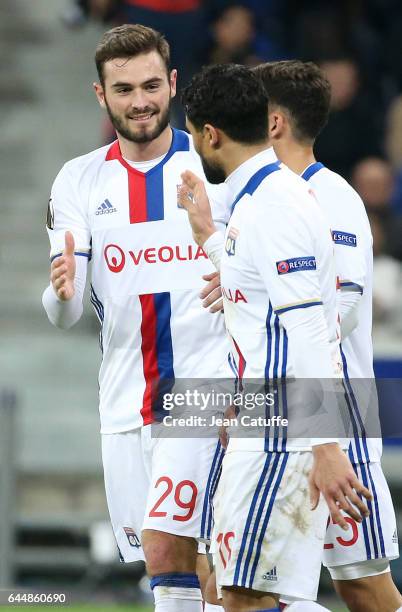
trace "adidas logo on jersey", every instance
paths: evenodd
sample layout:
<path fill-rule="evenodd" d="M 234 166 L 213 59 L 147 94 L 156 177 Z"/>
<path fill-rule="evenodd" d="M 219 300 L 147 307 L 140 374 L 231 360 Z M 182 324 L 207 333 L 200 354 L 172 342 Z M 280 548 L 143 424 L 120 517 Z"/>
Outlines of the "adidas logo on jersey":
<path fill-rule="evenodd" d="M 392 542 L 396 544 L 398 543 L 398 538 L 397 529 L 395 529 L 392 537 Z"/>
<path fill-rule="evenodd" d="M 273 569 L 266 573 L 262 576 L 263 579 L 269 581 L 277 581 L 278 579 L 277 574 L 277 570 L 276 565 Z"/>
<path fill-rule="evenodd" d="M 113 207 L 113 206 L 108 199 L 105 199 L 103 203 L 98 207 L 95 213 L 95 215 L 99 215 L 110 214 L 118 211 L 117 210 L 117 209 Z"/>

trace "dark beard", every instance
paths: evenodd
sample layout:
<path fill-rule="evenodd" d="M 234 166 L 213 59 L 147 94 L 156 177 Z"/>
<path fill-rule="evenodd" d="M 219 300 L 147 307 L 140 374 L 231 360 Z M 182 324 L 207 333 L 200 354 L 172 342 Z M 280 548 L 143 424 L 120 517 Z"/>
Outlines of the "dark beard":
<path fill-rule="evenodd" d="M 209 162 L 201 156 L 201 160 L 206 179 L 211 184 L 219 184 L 224 182 L 226 178 L 225 172 L 222 167 L 216 164 Z"/>
<path fill-rule="evenodd" d="M 105 99 L 107 111 L 111 122 L 116 131 L 124 138 L 129 141 L 139 144 L 150 142 L 156 139 L 166 128 L 169 124 L 170 118 L 170 111 L 171 101 L 169 101 L 167 108 L 159 113 L 159 119 L 153 131 L 147 132 L 146 128 L 141 132 L 134 132 L 124 125 L 119 117 L 113 114 L 108 104 Z"/>

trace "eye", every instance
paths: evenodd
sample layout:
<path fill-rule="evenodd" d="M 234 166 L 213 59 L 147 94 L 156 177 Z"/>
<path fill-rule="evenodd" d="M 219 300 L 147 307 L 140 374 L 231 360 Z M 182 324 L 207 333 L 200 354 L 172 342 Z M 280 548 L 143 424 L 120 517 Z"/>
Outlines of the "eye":
<path fill-rule="evenodd" d="M 127 87 L 117 88 L 117 93 L 122 94 L 128 93 L 132 90 L 131 89 Z"/>
<path fill-rule="evenodd" d="M 154 91 L 158 89 L 159 87 L 159 85 L 157 84 L 150 84 L 146 86 L 147 91 Z"/>

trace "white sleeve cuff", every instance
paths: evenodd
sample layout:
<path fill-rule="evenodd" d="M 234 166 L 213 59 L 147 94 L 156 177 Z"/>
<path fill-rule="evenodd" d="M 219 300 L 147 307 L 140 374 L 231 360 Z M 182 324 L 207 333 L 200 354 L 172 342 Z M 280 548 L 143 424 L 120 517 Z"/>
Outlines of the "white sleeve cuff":
<path fill-rule="evenodd" d="M 203 249 L 217 270 L 220 271 L 220 266 L 221 260 L 224 241 L 224 236 L 220 231 L 216 231 L 206 240 L 203 246 Z"/>
<path fill-rule="evenodd" d="M 50 322 L 57 327 L 63 329 L 68 329 L 74 325 L 80 318 L 83 311 L 83 297 L 85 286 L 88 262 L 87 257 L 75 257 L 76 265 L 76 270 L 74 282 L 75 289 L 75 293 L 72 299 L 67 301 L 63 301 L 58 298 L 51 283 L 45 290 L 42 297 L 42 303 Z"/>

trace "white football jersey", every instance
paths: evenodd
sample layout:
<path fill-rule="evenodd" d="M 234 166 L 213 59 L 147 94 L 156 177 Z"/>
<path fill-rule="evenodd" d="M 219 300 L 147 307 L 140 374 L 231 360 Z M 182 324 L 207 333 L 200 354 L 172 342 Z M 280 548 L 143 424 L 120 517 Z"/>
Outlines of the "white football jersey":
<path fill-rule="evenodd" d="M 188 169 L 203 177 L 201 163 L 188 134 L 174 129 L 171 148 L 161 162 L 145 173 L 139 172 L 122 158 L 118 141 L 66 163 L 55 180 L 51 195 L 51 206 L 53 213 L 53 228 L 48 230 L 51 246 L 51 258 L 57 257 L 63 251 L 66 229 L 74 234 L 76 255 L 92 259 L 91 301 L 101 324 L 101 345 L 103 356 L 99 377 L 101 428 L 102 434 L 127 431 L 152 422 L 162 408 L 161 395 L 171 390 L 174 379 L 227 377 L 230 371 L 227 364 L 228 344 L 222 315 L 212 316 L 202 305 L 198 293 L 205 283 L 201 275 L 215 271 L 205 253 L 193 240 L 187 212 L 178 206 L 177 193 L 183 171 Z M 212 188 L 213 215 L 217 227 L 224 227 L 230 212 L 226 185 Z"/>
<path fill-rule="evenodd" d="M 355 439 L 351 443 L 349 453 L 352 463 L 364 463 L 368 461 L 379 461 L 382 453 L 382 442 L 380 438 L 366 438 L 364 423 L 368 414 L 369 427 L 380 430 L 378 415 L 378 404 L 374 381 L 372 335 L 372 275 L 373 265 L 372 236 L 369 222 L 363 202 L 354 189 L 339 175 L 326 168 L 321 163 L 317 162 L 307 167 L 302 176 L 312 188 L 321 207 L 325 212 L 330 223 L 335 250 L 335 263 L 340 291 L 357 291 L 362 294 L 359 310 L 358 326 L 342 341 L 342 356 L 344 369 L 345 383 L 350 395 L 350 412 Z"/>
<path fill-rule="evenodd" d="M 292 363 L 292 347 L 288 342 L 288 336 L 279 316 L 290 310 L 307 308 L 319 305 L 323 306 L 334 363 L 334 374 L 339 366 L 339 349 L 336 298 L 336 281 L 333 257 L 333 248 L 329 225 L 305 183 L 287 168 L 280 165 L 271 148 L 246 161 L 227 180 L 232 193 L 242 188 L 234 203 L 225 236 L 225 246 L 221 263 L 221 278 L 226 324 L 232 343 L 233 366 L 240 379 L 253 379 L 274 381 L 296 376 Z M 286 436 L 272 427 L 266 432 L 269 442 L 260 439 L 231 439 L 232 448 L 255 448 L 278 451 L 307 449 L 305 441 L 294 439 L 286 441 Z M 275 409 L 285 416 L 285 399 Z"/>

